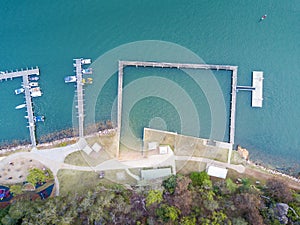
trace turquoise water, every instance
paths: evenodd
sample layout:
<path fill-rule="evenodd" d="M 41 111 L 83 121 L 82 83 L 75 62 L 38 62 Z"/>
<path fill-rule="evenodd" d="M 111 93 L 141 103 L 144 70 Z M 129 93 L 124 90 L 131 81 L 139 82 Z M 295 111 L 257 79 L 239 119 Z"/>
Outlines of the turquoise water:
<path fill-rule="evenodd" d="M 263 108 L 257 109 L 251 108 L 251 97 L 249 93 L 238 92 L 236 124 L 236 143 L 249 148 L 254 157 L 277 162 L 286 159 L 286 167 L 289 162 L 300 162 L 300 149 L 299 134 L 300 120 L 298 114 L 300 103 L 297 99 L 300 93 L 297 85 L 300 81 L 299 71 L 300 41 L 299 23 L 300 18 L 300 4 L 298 0 L 282 1 L 267 0 L 263 1 L 190 1 L 184 4 L 180 0 L 154 1 L 73 1 L 69 0 L 57 2 L 45 0 L 41 1 L 3 1 L 0 10 L 1 25 L 0 30 L 1 65 L 0 70 L 23 68 L 29 66 L 39 66 L 41 71 L 40 85 L 44 93 L 42 97 L 34 100 L 35 112 L 45 114 L 46 122 L 37 126 L 37 137 L 72 126 L 72 118 L 74 86 L 64 84 L 63 77 L 73 73 L 72 59 L 76 57 L 89 57 L 95 60 L 106 52 L 123 44 L 144 40 L 160 40 L 175 43 L 191 50 L 208 63 L 238 65 L 238 83 L 242 85 L 251 84 L 251 71 L 256 70 L 264 70 L 264 97 Z M 29 139 L 29 133 L 26 127 L 25 112 L 21 110 L 17 111 L 13 108 L 25 100 L 20 96 L 15 96 L 13 91 L 20 86 L 21 78 L 13 81 L 0 83 L 0 141 L 19 139 Z M 151 118 L 162 117 L 155 111 L 144 113 L 145 117 L 139 116 L 149 101 L 155 102 L 156 106 L 172 114 L 176 114 L 173 105 L 158 98 L 147 98 L 142 102 L 138 102 L 132 110 L 130 117 L 133 133 L 138 134 L 141 126 L 148 123 Z M 105 120 L 113 118 L 111 112 L 117 91 L 116 86 L 117 77 L 115 73 L 105 84 L 98 97 L 95 120 Z M 196 102 L 195 107 L 199 115 L 201 126 L 200 134 L 205 136 L 209 133 L 211 117 L 205 104 L 205 98 L 201 95 L 191 98 Z M 214 73 L 219 81 L 225 97 L 226 111 L 228 113 L 228 88 L 230 81 L 219 73 Z M 174 124 L 161 124 L 159 118 L 151 123 L 161 125 L 176 131 L 181 129 L 178 124 L 179 116 L 174 115 Z M 172 81 L 182 84 L 190 96 L 196 94 L 191 81 L 184 84 L 174 76 Z M 126 85 L 139 73 L 133 69 L 127 71 L 129 80 L 125 80 Z M 258 23 L 259 18 L 265 14 L 269 14 L 265 21 Z M 169 76 L 160 71 L 157 76 L 164 77 Z M 143 76 L 147 76 L 148 71 L 142 71 Z M 98 76 L 103 76 L 99 70 Z"/>

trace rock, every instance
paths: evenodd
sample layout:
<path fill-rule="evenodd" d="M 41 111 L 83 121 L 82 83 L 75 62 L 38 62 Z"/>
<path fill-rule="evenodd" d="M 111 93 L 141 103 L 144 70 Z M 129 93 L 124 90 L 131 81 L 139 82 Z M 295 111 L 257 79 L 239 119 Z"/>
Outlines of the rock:
<path fill-rule="evenodd" d="M 287 215 L 289 207 L 287 204 L 283 203 L 277 203 L 274 210 L 275 215 L 280 222 L 282 224 L 286 224 L 288 223 L 288 219 Z"/>
<path fill-rule="evenodd" d="M 241 147 L 242 146 L 238 146 L 237 150 L 239 154 L 243 159 L 248 160 L 249 158 L 249 153 L 246 149 Z"/>

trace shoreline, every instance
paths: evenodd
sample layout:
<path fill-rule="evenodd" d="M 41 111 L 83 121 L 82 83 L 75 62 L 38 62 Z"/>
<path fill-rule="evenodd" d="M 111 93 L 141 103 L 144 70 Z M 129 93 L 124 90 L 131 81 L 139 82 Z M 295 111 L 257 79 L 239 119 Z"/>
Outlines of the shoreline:
<path fill-rule="evenodd" d="M 262 171 L 260 172 L 265 172 L 270 175 L 281 176 L 279 177 L 285 178 L 291 181 L 296 182 L 300 185 L 300 177 L 297 177 L 291 174 L 285 173 L 271 168 L 266 164 L 262 162 L 247 160 L 247 164 L 246 166 L 250 169 L 254 169 Z M 64 138 L 56 140 L 49 142 L 38 144 L 37 148 L 41 150 L 45 149 L 49 149 L 49 147 L 57 146 L 64 143 L 69 144 L 72 142 L 75 143 L 79 138 L 78 136 L 74 136 L 72 137 Z M 1 148 L 0 146 L 0 157 L 6 155 L 4 154 L 9 153 L 20 150 L 30 151 L 32 148 L 30 144 L 15 146 L 14 146 L 6 148 Z M 85 136 L 85 138 L 89 138 L 97 136 L 99 136 L 97 137 L 109 135 L 116 132 L 117 128 L 107 128 L 109 129 L 105 129 L 95 132 L 91 133 Z"/>
<path fill-rule="evenodd" d="M 248 160 L 247 163 L 250 168 L 253 167 L 256 169 L 262 170 L 262 171 L 266 172 L 271 175 L 281 176 L 283 178 L 287 178 L 296 182 L 300 184 L 300 178 L 298 178 L 294 176 L 278 171 L 274 169 L 269 168 L 266 166 L 262 165 L 258 165 L 256 162 Z"/>

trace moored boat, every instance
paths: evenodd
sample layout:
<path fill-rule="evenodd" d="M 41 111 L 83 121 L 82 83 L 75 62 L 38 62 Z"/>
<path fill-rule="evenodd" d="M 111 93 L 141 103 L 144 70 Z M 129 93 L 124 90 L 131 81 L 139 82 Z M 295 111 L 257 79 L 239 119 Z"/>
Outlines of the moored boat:
<path fill-rule="evenodd" d="M 67 83 L 76 82 L 77 80 L 76 76 L 68 76 L 64 78 L 65 83 Z"/>
<path fill-rule="evenodd" d="M 19 109 L 27 107 L 26 106 L 26 104 L 21 104 L 17 106 L 16 105 L 15 109 Z"/>
<path fill-rule="evenodd" d="M 29 85 L 31 87 L 38 87 L 38 82 L 30 82 Z"/>
<path fill-rule="evenodd" d="M 30 82 L 31 81 L 35 81 L 39 80 L 39 77 L 37 76 L 33 76 L 29 77 Z"/>
<path fill-rule="evenodd" d="M 15 90 L 15 94 L 20 94 L 24 92 L 26 90 L 24 88 L 20 88 Z"/>
<path fill-rule="evenodd" d="M 92 74 L 93 71 L 92 68 L 86 68 L 88 69 L 83 69 L 82 72 L 84 74 Z"/>
<path fill-rule="evenodd" d="M 91 59 L 82 59 L 81 62 L 83 64 L 91 64 Z"/>
<path fill-rule="evenodd" d="M 40 87 L 35 87 L 30 89 L 31 92 L 35 92 L 40 91 Z"/>
<path fill-rule="evenodd" d="M 35 122 L 44 122 L 44 116 L 35 116 L 34 119 Z"/>
<path fill-rule="evenodd" d="M 93 79 L 91 78 L 86 78 L 88 79 L 83 78 L 82 81 L 83 84 L 92 84 L 93 83 Z"/>
<path fill-rule="evenodd" d="M 31 97 L 38 97 L 42 96 L 42 92 L 40 90 L 38 91 L 31 92 Z"/>

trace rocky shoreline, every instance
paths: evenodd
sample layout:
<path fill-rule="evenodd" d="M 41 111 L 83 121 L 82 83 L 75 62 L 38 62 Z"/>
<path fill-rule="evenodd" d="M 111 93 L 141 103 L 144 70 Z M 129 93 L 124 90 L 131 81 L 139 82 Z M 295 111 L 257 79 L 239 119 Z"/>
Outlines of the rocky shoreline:
<path fill-rule="evenodd" d="M 38 147 L 46 147 L 58 145 L 67 142 L 73 142 L 77 140 L 78 138 L 78 130 L 73 128 L 68 128 L 66 129 L 50 133 L 42 136 L 38 138 Z M 92 125 L 88 125 L 85 129 L 86 136 L 92 136 L 98 134 L 106 134 L 111 132 L 117 128 L 114 128 L 113 123 L 109 120 L 108 120 L 104 122 L 99 122 L 95 124 Z M 31 145 L 29 141 L 19 140 L 14 140 L 11 142 L 6 142 L 0 143 L 0 154 L 3 154 L 24 149 L 31 149 Z"/>
<path fill-rule="evenodd" d="M 262 163 L 254 161 L 252 161 L 249 159 L 250 155 L 248 150 L 238 145 L 237 148 L 237 150 L 240 156 L 247 161 L 247 164 L 263 171 L 266 171 L 267 173 L 279 176 L 290 179 L 296 182 L 300 183 L 300 175 L 298 178 L 293 174 L 288 173 L 288 171 L 286 171 L 282 172 L 275 169 L 272 169 Z"/>

